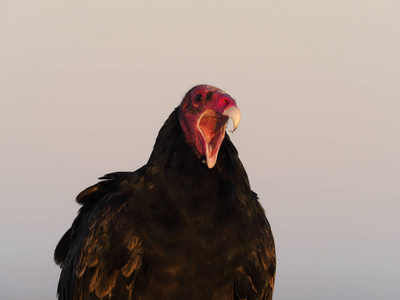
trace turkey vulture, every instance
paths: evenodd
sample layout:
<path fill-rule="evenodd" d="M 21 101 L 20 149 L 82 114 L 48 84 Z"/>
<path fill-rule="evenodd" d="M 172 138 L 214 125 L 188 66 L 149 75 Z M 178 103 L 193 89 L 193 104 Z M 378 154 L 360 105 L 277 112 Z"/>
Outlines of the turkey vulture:
<path fill-rule="evenodd" d="M 247 175 L 234 146 L 225 132 L 228 117 L 232 119 L 234 131 L 240 120 L 240 112 L 234 99 L 218 88 L 208 85 L 199 85 L 188 91 L 181 103 L 170 115 L 160 130 L 148 163 L 134 172 L 116 172 L 100 177 L 101 181 L 81 192 L 77 197 L 77 202 L 82 205 L 71 227 L 61 239 L 56 248 L 54 256 L 55 261 L 62 268 L 57 291 L 58 299 L 272 299 L 276 266 L 274 240 L 268 221 L 255 193 L 251 191 Z"/>

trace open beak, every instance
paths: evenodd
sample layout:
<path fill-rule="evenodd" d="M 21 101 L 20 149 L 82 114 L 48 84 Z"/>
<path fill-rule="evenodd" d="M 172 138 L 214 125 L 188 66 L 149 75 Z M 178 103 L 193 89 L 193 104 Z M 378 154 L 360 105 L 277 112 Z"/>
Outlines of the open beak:
<path fill-rule="evenodd" d="M 210 169 L 214 167 L 216 163 L 220 147 L 225 136 L 226 125 L 229 118 L 233 121 L 233 128 L 232 132 L 235 131 L 239 124 L 240 120 L 240 110 L 235 106 L 231 106 L 224 110 L 222 114 L 218 113 L 213 110 L 209 110 L 205 112 L 199 120 L 198 126 L 202 135 L 204 139 L 204 151 L 206 158 L 207 165 Z"/>

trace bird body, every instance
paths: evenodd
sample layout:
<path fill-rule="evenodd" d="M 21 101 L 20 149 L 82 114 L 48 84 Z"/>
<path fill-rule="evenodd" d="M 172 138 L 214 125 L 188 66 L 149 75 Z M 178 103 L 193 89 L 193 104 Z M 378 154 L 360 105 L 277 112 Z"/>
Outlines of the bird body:
<path fill-rule="evenodd" d="M 180 106 L 173 111 L 160 131 L 148 163 L 134 172 L 117 172 L 103 176 L 100 182 L 78 194 L 77 200 L 82 206 L 77 217 L 71 227 L 61 239 L 55 251 L 55 260 L 62 268 L 58 289 L 59 299 L 272 299 L 275 274 L 275 250 L 271 229 L 255 193 L 251 191 L 247 175 L 239 159 L 238 154 L 229 137 L 225 136 L 226 112 L 230 107 L 236 108 L 236 104 L 230 96 L 211 86 L 197 86 L 188 92 Z M 190 123 L 200 129 L 197 138 L 204 139 L 199 143 L 189 140 L 197 137 Z M 203 96 L 200 101 L 194 99 L 199 93 Z M 224 106 L 211 111 L 210 107 Z"/>

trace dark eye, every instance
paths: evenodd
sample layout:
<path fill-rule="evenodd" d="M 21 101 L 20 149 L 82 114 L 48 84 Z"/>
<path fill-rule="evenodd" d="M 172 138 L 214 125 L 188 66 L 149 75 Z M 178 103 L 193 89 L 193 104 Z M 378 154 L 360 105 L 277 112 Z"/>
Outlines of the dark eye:
<path fill-rule="evenodd" d="M 200 93 L 199 93 L 195 95 L 194 100 L 197 104 L 201 102 L 203 98 L 202 94 Z"/>

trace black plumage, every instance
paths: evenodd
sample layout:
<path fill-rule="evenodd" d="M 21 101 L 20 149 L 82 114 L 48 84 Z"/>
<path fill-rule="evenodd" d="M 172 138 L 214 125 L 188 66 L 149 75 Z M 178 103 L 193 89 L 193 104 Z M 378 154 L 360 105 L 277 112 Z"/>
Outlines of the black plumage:
<path fill-rule="evenodd" d="M 77 196 L 77 202 L 82 206 L 76 219 L 60 241 L 55 251 L 55 260 L 62 268 L 58 288 L 58 299 L 272 299 L 275 274 L 275 249 L 271 229 L 255 193 L 251 191 L 247 175 L 239 159 L 237 151 L 227 135 L 223 139 L 215 166 L 211 168 L 204 164 L 204 159 L 187 140 L 181 125 L 179 106 L 169 117 L 161 129 L 155 143 L 153 151 L 147 164 L 134 172 L 119 172 L 105 175 L 100 182 L 86 189 Z"/>

